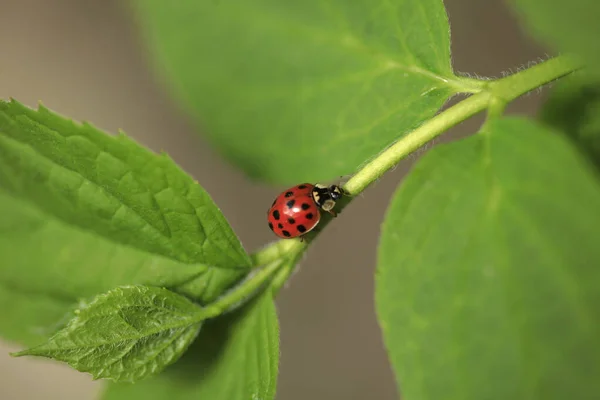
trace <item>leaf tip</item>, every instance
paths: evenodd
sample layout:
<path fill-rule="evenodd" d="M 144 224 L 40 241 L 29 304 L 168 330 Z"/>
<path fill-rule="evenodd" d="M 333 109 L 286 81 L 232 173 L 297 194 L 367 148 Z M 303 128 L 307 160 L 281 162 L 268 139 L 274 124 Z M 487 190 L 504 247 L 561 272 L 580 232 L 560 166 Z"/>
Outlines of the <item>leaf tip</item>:
<path fill-rule="evenodd" d="M 173 160 L 167 151 L 163 149 L 161 149 L 158 153 L 159 156 L 169 161 L 173 161 Z"/>
<path fill-rule="evenodd" d="M 33 355 L 33 354 L 31 351 L 31 349 L 26 349 L 24 350 L 23 350 L 15 352 L 10 352 L 9 355 L 16 358 L 24 356 Z"/>
<path fill-rule="evenodd" d="M 91 372 L 87 373 L 91 376 L 92 381 L 98 381 L 104 379 L 105 379 L 116 382 L 113 379 L 107 378 L 103 375 L 102 371 L 101 371 L 97 373 Z"/>
<path fill-rule="evenodd" d="M 0 99 L 0 107 L 5 110 L 9 108 L 12 104 L 16 103 L 16 101 L 13 97 L 9 96 L 8 98 L 4 98 Z"/>

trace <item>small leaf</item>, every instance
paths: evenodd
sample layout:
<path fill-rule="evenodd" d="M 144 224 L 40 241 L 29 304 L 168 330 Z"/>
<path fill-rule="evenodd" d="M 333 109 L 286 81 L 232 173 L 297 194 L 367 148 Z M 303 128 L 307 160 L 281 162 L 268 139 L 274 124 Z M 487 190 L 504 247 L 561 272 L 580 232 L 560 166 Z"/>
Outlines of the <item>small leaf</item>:
<path fill-rule="evenodd" d="M 454 76 L 450 59 L 449 27 L 442 0 L 332 0 L 261 0 L 249 2 L 179 0 L 177 4 L 155 0 L 136 1 L 139 21 L 160 64 L 181 99 L 202 125 L 203 130 L 226 157 L 253 177 L 277 183 L 291 183 L 337 179 L 351 172 L 391 142 L 434 114 L 451 94 L 468 89 L 464 80 Z"/>
<path fill-rule="evenodd" d="M 600 35 L 600 25 L 597 18 L 600 14 L 600 3 L 596 0 L 511 0 L 520 17 L 531 33 L 547 45 L 551 46 L 554 50 L 575 53 L 585 60 L 592 71 L 596 74 L 600 65 L 600 44 L 597 39 Z"/>
<path fill-rule="evenodd" d="M 30 345 L 59 329 L 61 320 L 83 299 L 87 299 L 121 285 L 137 284 L 165 287 L 190 297 L 203 304 L 211 301 L 247 273 L 250 259 L 220 211 L 202 188 L 165 156 L 157 156 L 121 135 L 116 137 L 104 134 L 88 124 L 78 125 L 41 107 L 39 111 L 29 110 L 15 101 L 0 103 L 0 209 L 4 210 L 0 219 L 0 308 L 6 310 L 0 320 L 0 334 L 6 339 Z"/>
<path fill-rule="evenodd" d="M 388 210 L 380 239 L 376 294 L 378 315 L 403 399 L 591 399 L 600 397 L 600 306 L 599 290 L 600 266 L 600 189 L 593 170 L 564 136 L 525 119 L 509 118 L 492 122 L 479 134 L 457 142 L 436 147 L 420 160 L 397 192 Z"/>
<path fill-rule="evenodd" d="M 41 356 L 65 362 L 81 372 L 88 372 L 96 379 L 105 378 L 117 381 L 133 382 L 157 373 L 180 357 L 197 335 L 201 326 L 203 310 L 184 297 L 164 289 L 144 286 L 129 286 L 119 288 L 98 296 L 88 305 L 78 311 L 76 317 L 64 328 L 42 345 L 16 353 L 15 356 Z"/>
<path fill-rule="evenodd" d="M 102 400 L 193 400 L 210 399 L 247 400 L 251 399 L 274 400 L 277 381 L 279 357 L 279 332 L 276 312 L 271 294 L 267 291 L 240 309 L 231 314 L 206 322 L 198 338 L 181 359 L 175 364 L 157 376 L 132 385 L 126 384 L 117 384 L 109 385 Z"/>
<path fill-rule="evenodd" d="M 563 132 L 575 142 L 583 153 L 600 169 L 600 81 L 591 79 L 588 74 L 576 73 L 561 80 L 552 91 L 550 96 L 542 108 L 540 118 L 544 122 Z"/>

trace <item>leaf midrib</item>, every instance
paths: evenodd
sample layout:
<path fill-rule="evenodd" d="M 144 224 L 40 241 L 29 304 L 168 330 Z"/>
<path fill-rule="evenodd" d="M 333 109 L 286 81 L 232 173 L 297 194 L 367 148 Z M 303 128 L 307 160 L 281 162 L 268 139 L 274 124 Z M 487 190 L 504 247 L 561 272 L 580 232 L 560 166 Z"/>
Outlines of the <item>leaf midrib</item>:
<path fill-rule="evenodd" d="M 42 153 L 36 148 L 28 143 L 20 141 L 15 138 L 4 133 L 0 132 L 0 137 L 9 142 L 12 142 L 24 147 L 28 148 L 39 157 L 47 161 L 55 168 L 59 168 L 72 173 L 76 175 L 82 179 L 82 183 L 88 183 L 100 190 L 107 196 L 115 200 L 119 204 L 119 208 L 125 208 L 130 211 L 142 220 L 148 226 L 162 237 L 166 239 L 172 239 L 167 235 L 147 220 L 129 205 L 125 203 L 108 191 L 101 185 L 95 182 L 88 177 L 73 169 L 67 166 L 56 163 L 53 159 Z M 16 193 L 11 191 L 13 195 L 23 200 L 27 201 L 45 214 L 48 214 L 39 207 L 38 203 L 25 197 L 21 193 Z M 61 218 L 60 220 L 70 226 L 75 226 L 98 235 L 96 231 L 71 224 Z M 55 133 L 55 131 L 43 125 L 39 125 L 37 122 L 30 120 L 37 125 Z M 166 243 L 168 249 L 172 252 L 174 250 L 169 240 Z M 107 235 L 99 235 L 110 240 L 112 241 L 111 237 Z M 147 252 L 151 252 L 146 249 L 139 249 Z M 113 215 L 118 211 L 118 208 Z"/>
<path fill-rule="evenodd" d="M 482 168 L 490 181 L 490 189 L 487 194 L 487 209 L 488 213 L 483 220 L 490 222 L 497 220 L 497 211 L 500 207 L 501 202 L 508 209 L 512 210 L 520 216 L 517 220 L 523 224 L 523 220 L 529 222 L 530 229 L 529 232 L 533 232 L 537 234 L 535 238 L 538 248 L 540 245 L 539 232 L 529 215 L 525 213 L 517 206 L 518 202 L 506 201 L 509 197 L 507 191 L 500 189 L 504 186 L 499 182 L 498 176 L 493 173 L 492 165 L 494 160 L 491 156 L 492 136 L 500 133 L 493 133 L 488 132 L 481 135 L 486 143 L 485 159 L 483 163 Z M 553 253 L 554 257 L 547 257 L 548 264 L 552 266 L 556 272 L 560 274 L 568 284 L 571 293 L 575 292 L 579 292 L 579 288 L 573 278 L 572 274 L 567 273 L 558 261 L 564 257 L 557 253 L 553 247 L 542 246 Z M 590 310 L 588 305 L 578 301 L 576 309 L 585 311 L 582 313 L 577 313 L 579 317 L 584 319 L 587 326 L 591 325 L 594 313 Z M 569 296 L 578 299 L 578 296 Z M 513 147 L 518 151 L 519 147 Z M 545 165 L 539 164 L 540 168 Z M 499 241 L 494 241 L 494 243 L 499 243 Z"/>
<path fill-rule="evenodd" d="M 492 136 L 502 134 L 498 132 L 481 132 L 480 136 L 484 142 L 484 150 L 482 154 L 482 169 L 488 180 L 489 188 L 486 194 L 487 199 L 482 220 L 486 223 L 490 237 L 492 246 L 496 248 L 496 255 L 501 257 L 496 269 L 503 289 L 503 293 L 507 293 L 506 275 L 511 273 L 511 264 L 510 259 L 507 255 L 512 254 L 507 249 L 504 241 L 492 234 L 492 229 L 497 226 L 498 214 L 501 204 L 508 210 L 519 215 L 517 219 L 522 225 L 524 220 L 529 222 L 530 230 L 537 233 L 535 246 L 539 248 L 540 244 L 535 225 L 531 221 L 530 217 L 517 206 L 518 202 L 511 202 L 507 193 L 501 189 L 503 186 L 492 168 L 494 160 L 491 155 Z M 528 342 L 532 340 L 520 324 L 516 322 L 513 314 L 507 311 L 505 315 L 511 320 L 510 326 L 514 336 L 518 341 L 516 348 L 520 363 L 527 365 L 528 361 L 524 349 L 528 347 Z M 547 263 L 553 267 L 554 271 L 560 274 L 567 283 L 570 293 L 580 291 L 571 274 L 566 273 L 558 261 L 563 257 L 554 251 L 554 257 L 546 257 Z M 575 297 L 576 303 L 577 317 L 584 326 L 588 327 L 593 325 L 593 313 L 587 304 L 580 301 L 578 296 L 569 296 L 570 301 Z M 536 377 L 521 380 L 518 385 L 526 398 L 533 396 L 536 392 L 535 385 Z M 537 368 L 528 367 L 522 369 L 532 374 Z M 504 132 L 505 137 L 499 140 L 505 139 L 510 132 Z M 506 304 L 507 297 L 505 295 L 502 302 Z M 541 246 L 552 251 L 553 247 Z M 504 306 L 504 310 L 508 310 L 508 306 Z"/>
<path fill-rule="evenodd" d="M 30 149 L 36 156 L 45 160 L 51 164 L 53 168 L 59 168 L 72 173 L 81 178 L 83 184 L 86 182 L 100 190 L 107 196 L 115 200 L 119 204 L 119 208 L 125 208 L 140 218 L 148 226 L 166 240 L 162 242 L 163 248 L 167 250 L 169 254 L 152 249 L 140 247 L 130 241 L 125 243 L 119 241 L 111 235 L 106 235 L 95 230 L 72 223 L 62 218 L 55 217 L 55 215 L 44 209 L 36 202 L 20 193 L 12 191 L 7 192 L 9 195 L 26 202 L 31 205 L 41 213 L 75 230 L 81 230 L 120 246 L 130 247 L 134 249 L 145 253 L 152 254 L 159 257 L 163 257 L 182 264 L 203 264 L 208 266 L 208 268 L 216 268 L 230 270 L 240 270 L 244 269 L 237 266 L 228 267 L 209 265 L 202 262 L 190 260 L 182 260 L 174 257 L 170 254 L 178 253 L 171 243 L 172 236 L 167 235 L 147 220 L 133 208 L 129 204 L 125 203 L 108 191 L 101 185 L 81 173 L 66 166 L 57 163 L 52 159 L 39 151 L 33 146 L 28 143 L 19 140 L 0 131 L 0 140 L 5 140 L 10 143 Z M 31 119 L 23 114 L 19 114 L 19 116 L 29 120 L 33 123 L 58 135 L 64 137 L 59 133 L 44 125 L 40 125 L 37 121 Z M 156 203 L 155 194 L 148 190 L 147 193 L 151 195 L 154 202 Z M 238 260 L 231 256 L 229 252 L 223 252 L 231 259 L 237 262 Z M 205 239 L 203 243 L 213 242 L 205 234 Z M 100 149 L 100 154 L 104 153 L 113 156 L 113 155 Z M 159 214 L 164 220 L 164 215 L 161 211 Z M 194 216 L 198 219 L 197 212 L 194 212 Z M 119 160 L 127 165 L 124 160 Z M 79 135 L 78 137 L 86 138 Z M 200 220 L 200 225 L 203 226 Z"/>
<path fill-rule="evenodd" d="M 141 214 L 131 205 L 128 202 L 118 198 L 112 192 L 105 189 L 105 187 L 96 182 L 86 175 L 66 165 L 57 162 L 47 155 L 44 154 L 37 148 L 31 144 L 21 140 L 17 137 L 0 131 L 0 135 L 6 140 L 31 149 L 37 156 L 45 160 L 55 167 L 61 168 L 74 174 L 82 179 L 82 184 L 86 182 L 101 190 L 107 197 L 116 200 L 120 207 L 123 207 L 130 211 L 143 221 L 161 236 L 167 239 L 171 239 L 170 228 L 165 221 L 165 226 L 166 232 L 156 226 Z M 98 151 L 94 163 L 98 162 L 97 158 L 104 154 L 119 161 L 129 168 L 124 175 L 119 178 L 120 181 L 129 175 L 136 177 L 129 164 L 115 155 L 104 150 L 94 142 L 82 135 L 73 135 L 65 136 L 47 125 L 43 124 L 23 113 L 13 116 L 17 119 L 21 119 L 25 120 L 34 126 L 55 135 L 63 140 L 67 143 L 71 139 L 80 139 L 93 145 Z M 155 197 L 156 194 L 151 192 L 142 182 L 136 179 L 137 183 L 146 189 L 146 193 L 150 194 L 154 204 L 158 204 Z M 164 214 L 159 212 L 160 217 L 164 220 Z M 7 116 L 7 120 L 11 120 L 10 116 Z"/>
<path fill-rule="evenodd" d="M 301 33 L 303 38 L 307 38 L 315 42 L 322 41 L 331 43 L 342 48 L 349 49 L 352 53 L 364 56 L 368 59 L 375 59 L 379 58 L 382 65 L 388 68 L 393 67 L 408 72 L 420 75 L 427 78 L 444 84 L 453 89 L 464 86 L 458 81 L 454 75 L 447 76 L 430 71 L 422 67 L 412 52 L 407 47 L 406 52 L 415 62 L 415 65 L 406 65 L 404 61 L 399 59 L 395 56 L 381 51 L 375 51 L 356 36 L 348 31 L 346 36 L 338 36 L 329 31 L 313 25 L 309 26 L 293 18 L 290 18 L 288 14 L 274 13 L 267 10 L 261 9 L 261 13 L 256 13 L 257 8 L 251 7 L 244 7 L 245 3 L 239 3 L 236 7 L 245 12 L 233 13 L 229 13 L 226 17 L 230 20 L 241 22 L 246 21 L 250 13 L 254 21 L 259 25 L 264 27 L 280 29 L 283 24 L 286 28 L 286 33 Z"/>
<path fill-rule="evenodd" d="M 168 348 L 173 345 L 174 342 L 186 333 L 186 331 L 193 327 L 191 325 L 176 334 L 171 336 L 164 344 L 160 349 L 153 354 L 151 358 L 147 359 L 144 364 L 137 365 L 128 371 L 137 371 L 143 367 L 147 366 Z M 93 375 L 97 377 L 104 376 L 106 370 L 113 365 L 124 359 L 131 351 L 135 347 L 134 343 L 122 357 L 117 358 L 112 362 L 106 365 L 98 372 Z M 156 372 L 156 363 L 151 366 L 152 372 Z M 135 379 L 132 377 L 126 380 L 133 382 Z M 119 378 L 126 372 L 121 372 L 123 373 L 118 374 Z"/>
<path fill-rule="evenodd" d="M 132 342 L 136 342 L 144 338 L 169 331 L 175 330 L 179 331 L 176 336 L 181 334 L 181 331 L 184 331 L 195 325 L 201 324 L 202 320 L 199 316 L 191 317 L 181 323 L 169 325 L 156 329 L 151 330 L 146 332 L 142 335 L 121 337 L 117 340 L 99 341 L 92 344 L 80 344 L 72 346 L 61 346 L 53 349 L 47 348 L 43 350 L 51 353 L 55 353 L 70 350 L 94 348 L 110 345 L 122 344 Z M 27 351 L 23 352 L 23 354 L 35 354 L 45 345 L 41 345 L 36 348 L 32 348 L 31 352 Z M 132 328 L 138 332 L 140 331 L 134 328 Z M 126 321 L 123 322 L 130 326 Z M 71 327 L 67 327 L 69 330 Z"/>

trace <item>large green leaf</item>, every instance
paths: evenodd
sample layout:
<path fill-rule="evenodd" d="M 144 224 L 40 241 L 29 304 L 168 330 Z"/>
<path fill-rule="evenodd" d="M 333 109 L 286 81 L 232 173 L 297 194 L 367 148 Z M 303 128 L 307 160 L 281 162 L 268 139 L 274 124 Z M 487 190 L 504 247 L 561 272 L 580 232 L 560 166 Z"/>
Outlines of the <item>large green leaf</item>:
<path fill-rule="evenodd" d="M 277 317 L 271 294 L 267 291 L 233 314 L 206 322 L 197 340 L 177 363 L 156 377 L 131 385 L 126 384 L 110 385 L 102 400 L 193 400 L 212 399 L 245 400 L 253 399 L 270 400 L 274 399 L 277 380 L 279 356 L 279 333 Z"/>
<path fill-rule="evenodd" d="M 359 165 L 413 127 L 433 115 L 451 93 L 465 89 L 466 82 L 454 76 L 450 60 L 449 27 L 442 0 L 330 0 L 260 0 L 251 2 L 182 0 L 175 2 L 141 0 L 136 2 L 137 15 L 159 64 L 188 108 L 201 123 L 205 132 L 222 153 L 252 176 L 273 182 L 288 183 L 334 179 L 354 171 Z"/>
<path fill-rule="evenodd" d="M 88 124 L 78 125 L 53 113 L 42 107 L 37 111 L 31 110 L 15 102 L 0 102 L 0 187 L 17 197 L 32 202 L 41 210 L 79 228 L 96 232 L 99 236 L 149 252 L 187 263 L 203 263 L 234 267 L 248 265 L 248 257 L 222 215 L 204 190 L 178 167 L 167 155 L 158 156 L 144 149 L 123 135 L 111 136 L 97 130 Z"/>
<path fill-rule="evenodd" d="M 522 20 L 533 34 L 555 50 L 573 52 L 579 55 L 595 73 L 600 67 L 600 43 L 598 39 L 600 35 L 600 25 L 597 20 L 600 15 L 600 3 L 596 0 L 511 0 Z"/>
<path fill-rule="evenodd" d="M 90 373 L 94 379 L 106 378 L 119 382 L 134 382 L 159 372 L 179 358 L 196 337 L 205 318 L 204 310 L 184 297 L 164 289 L 139 285 L 120 287 L 98 296 L 91 302 L 77 310 L 76 315 L 65 328 L 59 331 L 45 343 L 16 353 L 15 356 L 41 356 L 65 362 L 80 371 Z"/>
<path fill-rule="evenodd" d="M 393 367 L 404 399 L 591 399 L 600 397 L 600 289 L 600 245 L 600 188 L 592 168 L 564 136 L 527 120 L 517 118 L 494 121 L 476 136 L 433 149 L 415 167 L 396 194 L 387 213 L 380 240 L 376 293 L 378 314 Z"/>
<path fill-rule="evenodd" d="M 540 116 L 542 121 L 560 130 L 570 137 L 600 170 L 600 81 L 593 79 L 586 73 L 576 73 L 564 79 L 553 89 L 547 101 L 541 109 Z"/>
<path fill-rule="evenodd" d="M 134 284 L 165 286 L 203 302 L 210 301 L 247 272 L 250 260 L 223 216 L 205 191 L 167 157 L 153 154 L 121 135 L 116 137 L 106 135 L 87 124 L 77 125 L 42 108 L 36 112 L 13 102 L 0 102 L 0 245 L 0 308 L 7 310 L 0 319 L 0 334 L 8 339 L 30 344 L 55 329 L 58 319 L 74 307 L 81 298 L 88 298 L 119 285 Z"/>

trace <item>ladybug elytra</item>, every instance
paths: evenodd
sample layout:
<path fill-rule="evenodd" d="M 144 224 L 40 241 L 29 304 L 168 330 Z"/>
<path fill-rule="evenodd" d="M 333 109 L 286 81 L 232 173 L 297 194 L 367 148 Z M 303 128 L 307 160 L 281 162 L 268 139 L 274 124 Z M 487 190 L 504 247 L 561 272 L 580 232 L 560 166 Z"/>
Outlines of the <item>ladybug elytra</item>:
<path fill-rule="evenodd" d="M 304 183 L 290 188 L 283 192 L 276 198 L 268 212 L 268 221 L 270 229 L 278 236 L 282 238 L 291 238 L 300 237 L 314 229 L 321 217 L 320 210 L 330 213 L 334 218 L 337 214 L 333 209 L 338 199 L 342 196 L 343 192 L 339 186 L 335 185 L 327 186 L 319 184 L 314 184 Z"/>

